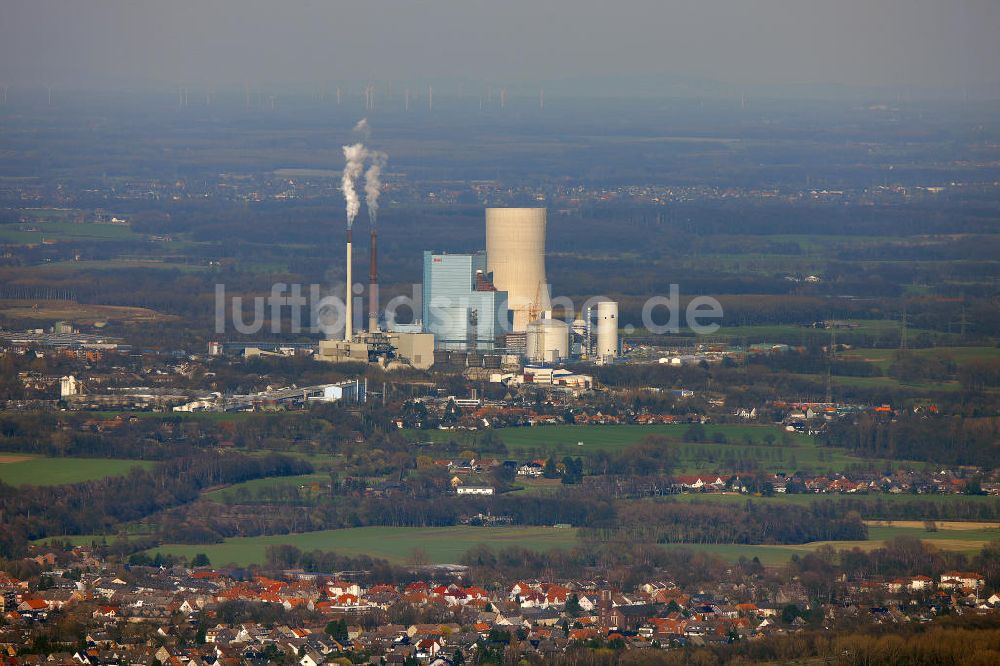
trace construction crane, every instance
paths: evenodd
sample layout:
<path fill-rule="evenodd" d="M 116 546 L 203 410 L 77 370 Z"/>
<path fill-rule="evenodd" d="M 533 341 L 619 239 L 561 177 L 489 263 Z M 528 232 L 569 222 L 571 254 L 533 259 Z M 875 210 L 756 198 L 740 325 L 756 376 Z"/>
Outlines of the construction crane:
<path fill-rule="evenodd" d="M 528 319 L 529 323 L 540 318 L 541 304 L 542 300 L 541 295 L 541 283 L 539 282 L 536 286 L 536 292 L 533 301 L 529 304 L 528 313 Z"/>

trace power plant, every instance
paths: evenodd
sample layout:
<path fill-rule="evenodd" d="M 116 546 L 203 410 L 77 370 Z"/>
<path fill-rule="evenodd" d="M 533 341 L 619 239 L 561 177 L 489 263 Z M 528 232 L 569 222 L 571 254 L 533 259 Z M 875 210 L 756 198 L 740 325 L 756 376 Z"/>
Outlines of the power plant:
<path fill-rule="evenodd" d="M 381 173 L 388 156 L 359 142 L 343 146 L 345 166 L 340 179 L 347 215 L 345 317 L 343 342 L 322 341 L 318 356 L 331 361 L 369 360 L 387 364 L 394 360 L 406 360 L 417 366 L 433 364 L 433 351 L 494 352 L 523 356 L 534 362 L 554 362 L 570 357 L 573 351 L 570 326 L 552 318 L 550 290 L 545 269 L 546 208 L 485 208 L 486 252 L 467 254 L 424 251 L 423 298 L 419 328 L 393 326 L 384 334 L 379 326 L 379 306 L 376 227 L 381 189 Z M 367 331 L 354 335 L 353 304 L 352 227 L 361 205 L 355 182 L 365 172 L 365 199 L 371 224 Z M 610 363 L 617 355 L 617 303 L 601 302 L 598 309 L 599 319 L 597 361 Z M 371 130 L 365 117 L 354 126 L 354 133 L 367 139 Z M 365 90 L 366 108 L 374 108 L 373 89 Z M 587 341 L 581 355 L 591 354 L 588 311 Z M 410 358 L 396 359 L 402 347 Z"/>
<path fill-rule="evenodd" d="M 362 142 L 343 146 L 345 165 L 341 179 L 341 189 L 345 197 L 347 226 L 346 241 L 346 259 L 345 316 L 343 340 L 324 340 L 319 343 L 317 359 L 331 362 L 365 362 L 378 363 L 388 368 L 410 366 L 425 370 L 433 365 L 433 335 L 420 332 L 397 332 L 383 333 L 380 329 L 377 266 L 377 240 L 376 225 L 379 197 L 381 189 L 381 170 L 388 158 L 384 153 L 367 149 Z M 354 296 L 352 247 L 353 223 L 360 210 L 360 200 L 354 183 L 361 174 L 366 160 L 370 163 L 365 175 L 365 198 L 371 225 L 370 245 L 369 298 L 368 330 L 355 335 L 353 323 L 353 300 Z M 365 118 L 355 125 L 354 132 L 367 135 L 370 129 Z M 373 95 L 370 100 L 373 107 Z"/>
<path fill-rule="evenodd" d="M 434 348 L 440 352 L 479 352 L 521 357 L 532 363 L 556 363 L 576 355 L 602 363 L 611 363 L 618 355 L 618 304 L 604 299 L 585 313 L 587 319 L 574 321 L 573 326 L 552 317 L 550 288 L 546 278 L 545 259 L 546 208 L 486 208 L 486 251 L 468 254 L 424 251 L 422 330 L 435 336 Z M 596 348 L 589 336 L 595 314 L 597 320 Z"/>
<path fill-rule="evenodd" d="M 399 326 L 390 321 L 390 330 L 382 332 L 379 322 L 379 306 L 376 221 L 385 154 L 357 143 L 342 146 L 346 164 L 340 180 L 347 210 L 345 316 L 343 341 L 325 340 L 319 344 L 318 359 L 334 362 L 363 361 L 380 363 L 387 367 L 400 364 L 428 369 L 434 362 L 435 352 L 454 352 L 499 354 L 508 359 L 522 357 L 534 363 L 554 363 L 570 357 L 574 350 L 569 324 L 552 318 L 550 290 L 545 271 L 545 240 L 547 220 L 545 208 L 486 208 L 486 252 L 465 254 L 425 251 L 423 265 L 423 301 L 420 308 L 420 325 Z M 354 332 L 354 293 L 352 257 L 353 223 L 362 205 L 355 184 L 368 161 L 364 192 L 371 224 L 367 331 Z M 598 332 L 595 359 L 600 363 L 610 363 L 618 356 L 617 303 L 603 301 L 598 304 Z M 592 352 L 589 333 L 592 316 L 588 310 L 586 343 L 579 351 L 587 358 Z M 365 118 L 356 124 L 354 132 L 368 137 L 370 129 Z"/>
<path fill-rule="evenodd" d="M 347 278 L 345 312 L 346 320 L 343 340 L 323 340 L 319 342 L 316 359 L 335 363 L 346 362 L 363 362 L 378 363 L 387 368 L 411 366 L 418 369 L 429 369 L 434 363 L 434 336 L 429 333 L 409 331 L 397 331 L 383 332 L 379 325 L 379 306 L 377 272 L 377 235 L 374 227 L 370 234 L 369 307 L 367 332 L 363 330 L 355 333 L 353 329 L 352 230 L 349 226 L 347 232 L 346 255 L 347 259 L 346 274 Z"/>
<path fill-rule="evenodd" d="M 401 324 L 387 313 L 384 327 L 380 315 L 377 233 L 372 219 L 366 325 L 355 326 L 354 313 L 363 310 L 363 298 L 355 296 L 353 277 L 353 229 L 350 222 L 359 209 L 359 200 L 348 198 L 348 224 L 346 232 L 344 336 L 320 341 L 318 345 L 287 343 L 285 347 L 311 347 L 316 359 L 333 363 L 354 362 L 376 363 L 387 369 L 404 368 L 428 369 L 436 363 L 461 364 L 481 372 L 502 367 L 506 372 L 525 364 L 532 365 L 532 376 L 538 376 L 540 364 L 556 364 L 576 357 L 607 365 L 620 357 L 618 302 L 598 298 L 571 324 L 553 317 L 549 285 L 546 281 L 545 256 L 546 209 L 542 208 L 488 208 L 485 213 L 487 250 L 469 253 L 423 251 L 422 296 L 411 302 L 416 321 Z M 272 353 L 265 350 L 281 343 L 244 345 L 244 353 Z M 575 316 L 575 311 L 561 314 Z"/>

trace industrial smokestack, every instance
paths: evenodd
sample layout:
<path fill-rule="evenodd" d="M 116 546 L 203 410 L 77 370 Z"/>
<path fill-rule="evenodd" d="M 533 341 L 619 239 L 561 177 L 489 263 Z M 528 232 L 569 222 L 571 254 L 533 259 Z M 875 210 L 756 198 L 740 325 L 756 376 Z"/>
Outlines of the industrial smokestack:
<path fill-rule="evenodd" d="M 377 269 L 377 236 L 376 229 L 372 227 L 370 235 L 370 264 L 369 287 L 369 332 L 373 333 L 379 330 L 378 324 L 379 316 L 379 303 Z"/>
<path fill-rule="evenodd" d="M 346 296 L 345 303 L 346 307 L 345 314 L 345 335 L 344 340 L 349 343 L 352 338 L 352 303 L 353 299 L 352 282 L 352 228 L 348 226 L 347 231 L 346 254 Z"/>

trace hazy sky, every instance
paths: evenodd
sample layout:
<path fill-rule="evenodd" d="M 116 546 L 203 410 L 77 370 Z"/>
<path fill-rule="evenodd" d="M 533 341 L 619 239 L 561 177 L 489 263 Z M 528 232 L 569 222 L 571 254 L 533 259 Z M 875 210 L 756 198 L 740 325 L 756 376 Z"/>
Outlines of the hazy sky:
<path fill-rule="evenodd" d="M 869 86 L 962 87 L 1000 80 L 1000 0 L 575 0 L 327 1 L 187 0 L 124 1 L 114 0 L 0 0 L 0 84 L 117 87 L 164 85 L 241 87 L 244 83 L 309 87 L 340 81 L 368 79 L 406 81 L 459 78 L 477 81 L 528 82 L 599 77 L 666 75 L 690 76 L 746 85 L 818 83 Z"/>

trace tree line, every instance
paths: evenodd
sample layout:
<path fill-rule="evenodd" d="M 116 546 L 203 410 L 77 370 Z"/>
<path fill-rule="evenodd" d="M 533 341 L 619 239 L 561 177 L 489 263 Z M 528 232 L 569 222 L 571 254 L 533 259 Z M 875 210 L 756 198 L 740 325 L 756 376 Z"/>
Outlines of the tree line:
<path fill-rule="evenodd" d="M 853 420 L 841 420 L 833 422 L 820 438 L 824 444 L 848 449 L 864 456 L 894 459 L 921 460 L 944 464 L 976 465 L 989 468 L 993 467 L 1000 454 L 1000 417 L 966 418 L 952 418 L 922 414 L 903 414 L 891 420 L 865 413 Z"/>
<path fill-rule="evenodd" d="M 239 482 L 261 477 L 306 474 L 314 469 L 307 461 L 284 455 L 251 456 L 230 453 L 202 452 L 197 455 L 185 456 L 161 463 L 151 470 L 136 467 L 127 474 L 81 483 L 58 486 L 11 486 L 0 482 L 0 520 L 5 527 L 0 538 L 0 555 L 12 556 L 23 552 L 28 541 L 48 537 L 113 531 L 123 523 L 139 520 L 164 509 L 194 501 L 202 490 L 211 486 Z"/>

